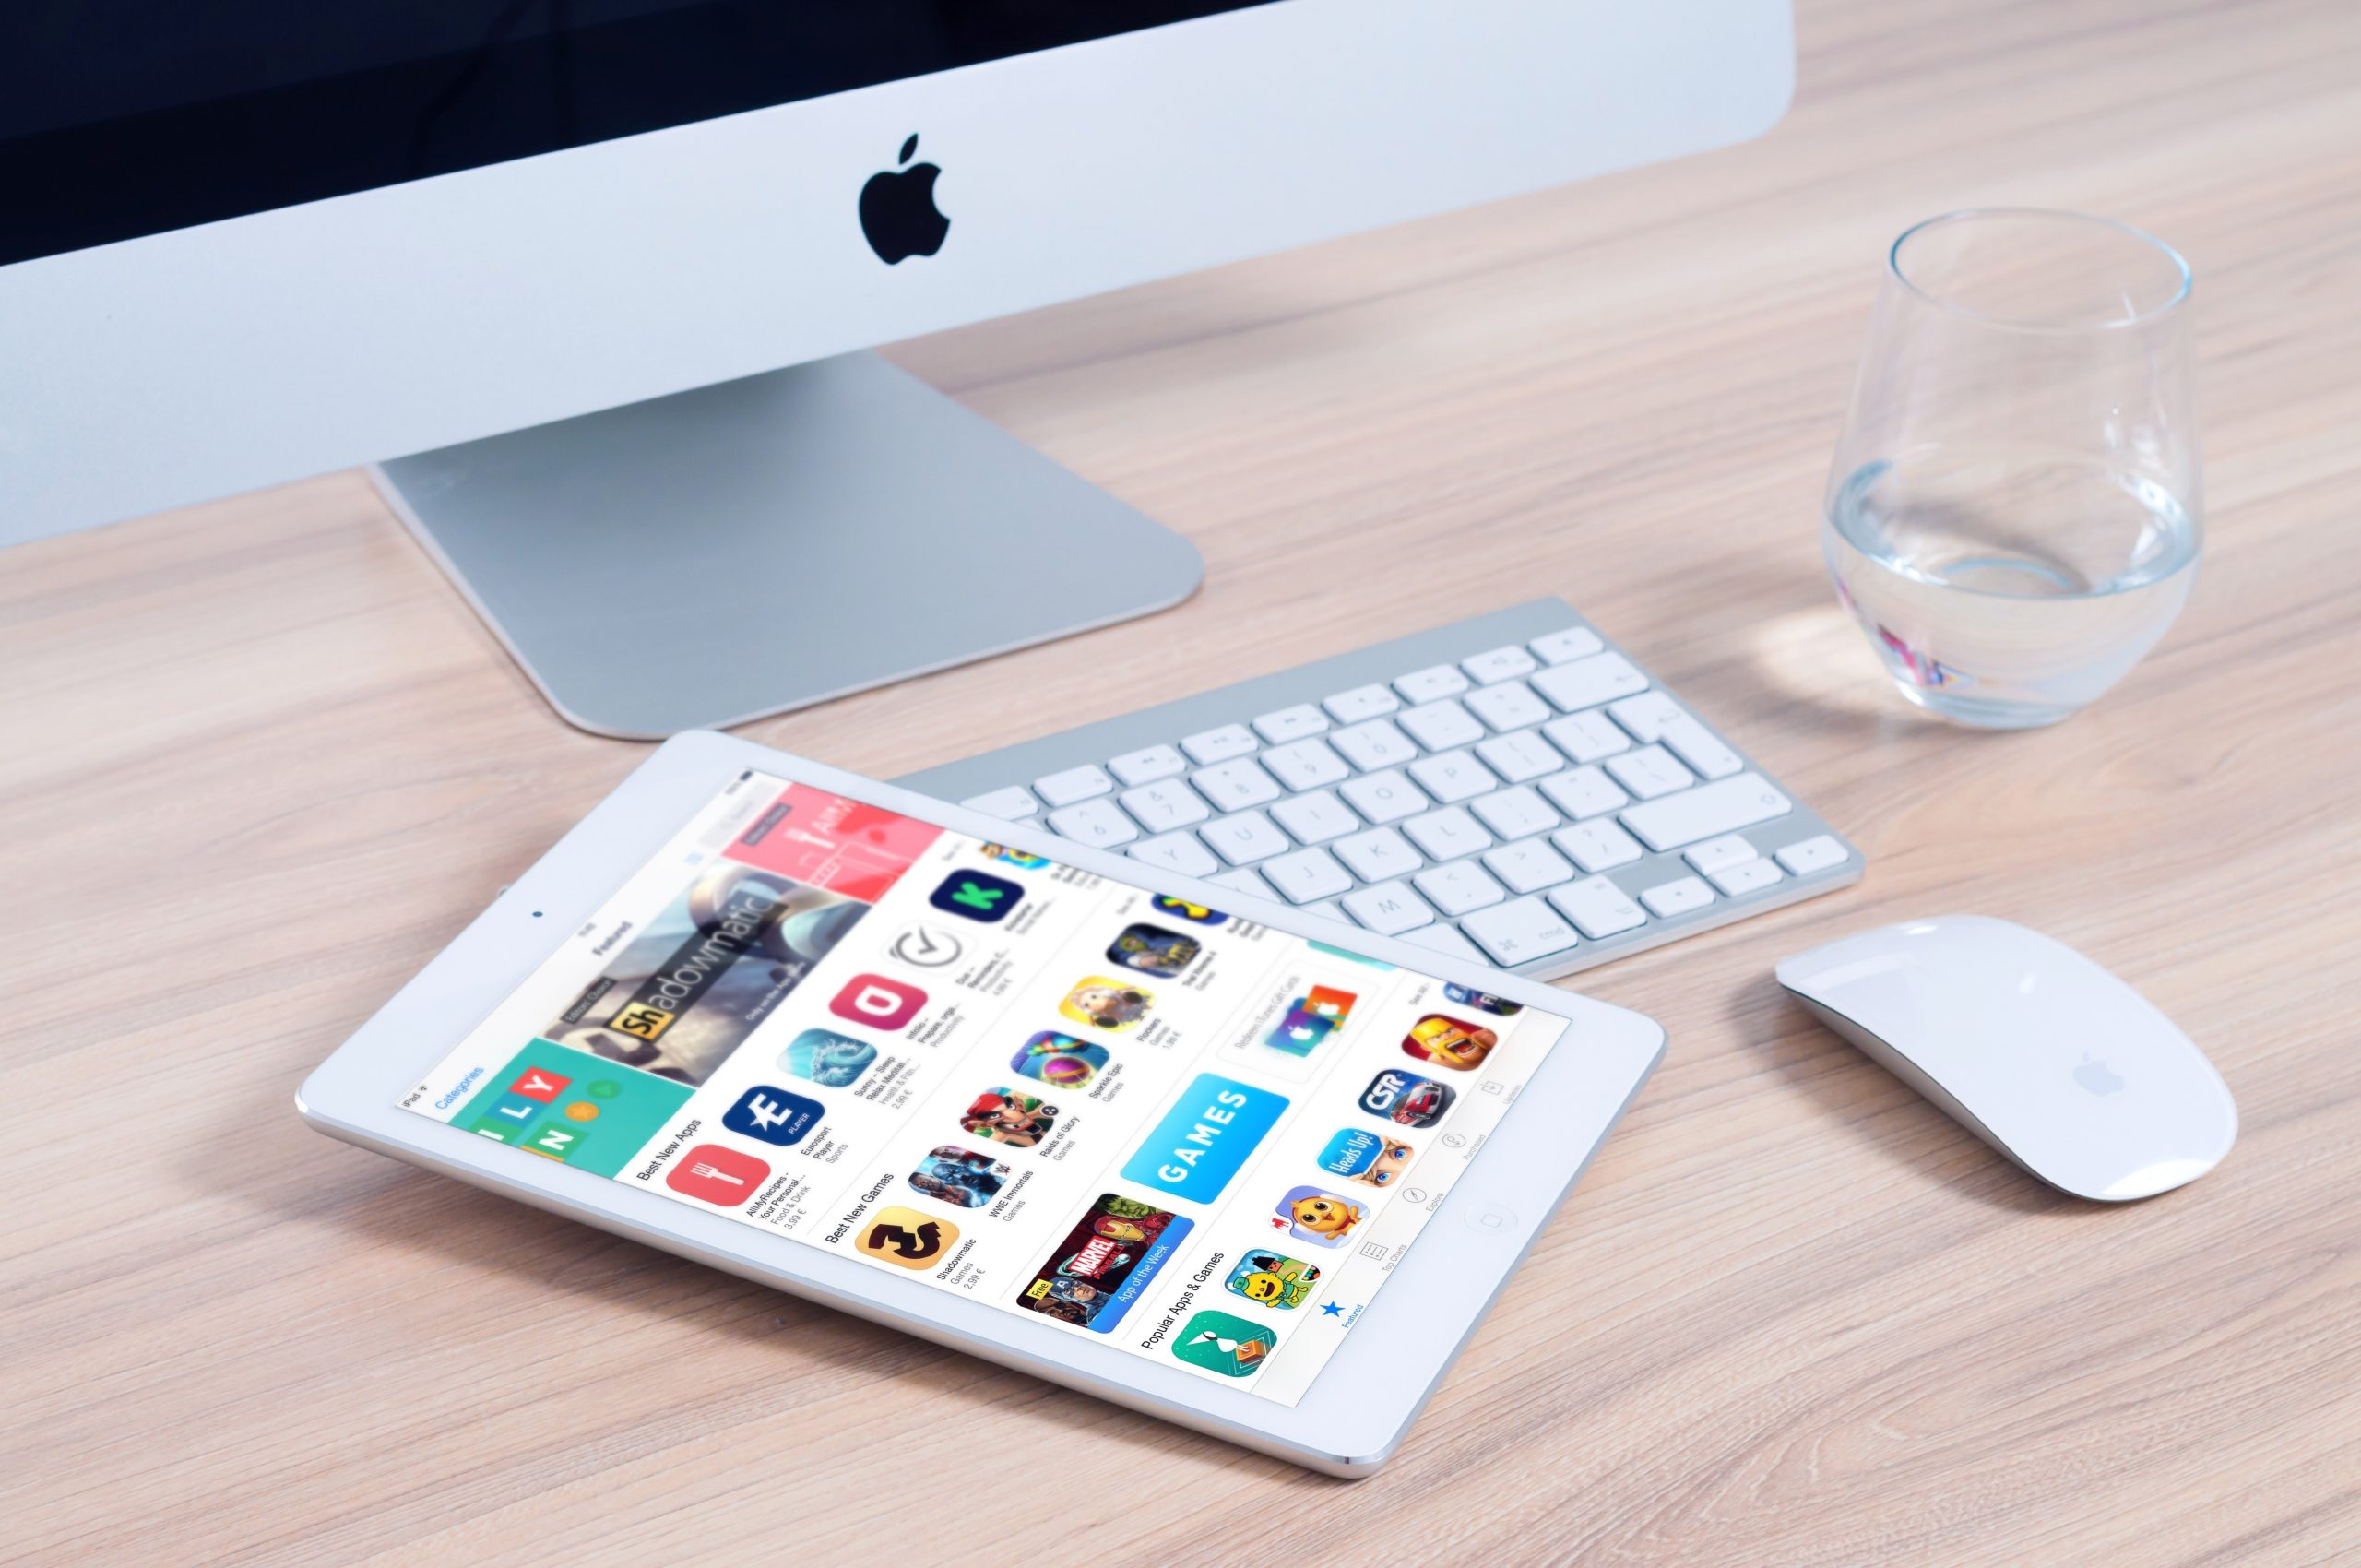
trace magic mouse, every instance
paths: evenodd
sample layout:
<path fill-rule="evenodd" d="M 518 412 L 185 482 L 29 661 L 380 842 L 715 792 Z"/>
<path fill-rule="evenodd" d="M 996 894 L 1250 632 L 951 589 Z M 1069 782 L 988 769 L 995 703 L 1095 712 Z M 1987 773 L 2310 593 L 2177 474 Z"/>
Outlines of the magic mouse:
<path fill-rule="evenodd" d="M 1776 968 L 1777 980 L 1826 1023 L 2032 1175 L 2070 1194 L 2101 1201 L 2136 1200 L 2181 1185 L 2212 1170 L 2229 1150 L 2238 1128 L 2236 1103 L 2225 1081 L 2189 1039 L 2125 981 L 2070 947 L 2023 926 L 1989 917 L 1951 916 L 1863 932 L 1783 961 Z"/>

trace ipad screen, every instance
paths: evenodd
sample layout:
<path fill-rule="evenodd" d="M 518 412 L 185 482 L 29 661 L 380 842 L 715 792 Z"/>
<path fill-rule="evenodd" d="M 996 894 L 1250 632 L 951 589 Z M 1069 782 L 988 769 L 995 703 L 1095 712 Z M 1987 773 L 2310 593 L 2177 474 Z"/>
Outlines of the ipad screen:
<path fill-rule="evenodd" d="M 817 790 L 750 771 L 736 778 L 400 1104 L 487 1139 L 642 1188 L 1287 1404 L 1299 1400 L 1566 1027 L 1564 1018 Z"/>

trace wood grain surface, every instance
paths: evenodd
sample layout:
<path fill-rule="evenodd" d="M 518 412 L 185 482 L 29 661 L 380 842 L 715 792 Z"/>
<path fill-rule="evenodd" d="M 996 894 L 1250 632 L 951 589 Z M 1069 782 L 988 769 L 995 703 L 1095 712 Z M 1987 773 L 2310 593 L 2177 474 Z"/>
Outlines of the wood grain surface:
<path fill-rule="evenodd" d="M 1387 1471 L 1358 1485 L 1317 1478 L 322 1139 L 291 1108 L 298 1080 L 642 755 L 558 722 L 357 476 L 340 475 L 0 553 L 0 1558 L 20 1562 L 684 1562 L 2311 1564 L 2361 1559 L 2361 7 L 2286 0 L 1802 0 L 1800 90 L 1789 119 L 1755 145 L 903 345 L 896 359 L 1198 542 L 1211 568 L 1198 597 L 1166 614 L 753 727 L 757 739 L 882 776 L 1555 590 L 1586 611 L 1866 848 L 1863 885 L 1581 976 L 1583 990 L 1663 1020 L 1670 1055 Z M 1832 604 L 1812 542 L 1820 493 L 1885 243 L 1915 218 L 1987 202 L 2082 208 L 2152 228 L 2194 261 L 2207 423 L 2209 552 L 2189 609 L 2160 649 L 2093 712 L 2042 733 L 1969 734 L 1907 711 Z M 2078 945 L 2143 990 L 2212 1053 L 2243 1106 L 2242 1141 L 2215 1174 L 2148 1204 L 2103 1210 L 2040 1189 L 1775 992 L 1775 958 L 1870 923 L 1959 909 L 2024 920 Z"/>

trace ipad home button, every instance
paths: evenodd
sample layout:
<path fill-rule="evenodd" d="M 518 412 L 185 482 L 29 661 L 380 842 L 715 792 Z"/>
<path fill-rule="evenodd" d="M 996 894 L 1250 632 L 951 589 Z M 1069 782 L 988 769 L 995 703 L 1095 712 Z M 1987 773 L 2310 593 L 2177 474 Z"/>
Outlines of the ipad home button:
<path fill-rule="evenodd" d="M 1477 1204 L 1466 1210 L 1465 1220 L 1470 1229 L 1481 1235 L 1504 1237 L 1515 1233 L 1518 1224 L 1517 1218 L 1513 1211 L 1499 1205 Z"/>

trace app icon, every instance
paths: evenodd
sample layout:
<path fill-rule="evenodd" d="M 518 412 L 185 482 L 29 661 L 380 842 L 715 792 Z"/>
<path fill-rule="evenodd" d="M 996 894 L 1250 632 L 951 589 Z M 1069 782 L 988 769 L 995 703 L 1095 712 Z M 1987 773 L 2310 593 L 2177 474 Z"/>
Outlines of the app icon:
<path fill-rule="evenodd" d="M 1403 1040 L 1403 1051 L 1416 1058 L 1463 1072 L 1479 1066 L 1499 1040 L 1495 1032 L 1439 1015 L 1428 1015 L 1416 1023 Z"/>
<path fill-rule="evenodd" d="M 734 1207 L 745 1202 L 769 1175 L 771 1168 L 759 1158 L 718 1145 L 703 1144 L 694 1146 L 668 1170 L 665 1183 L 672 1190 L 718 1206 Z"/>
<path fill-rule="evenodd" d="M 1192 1222 L 1146 1203 L 1104 1193 L 1089 1207 L 1016 1297 L 1015 1305 L 1098 1333 L 1110 1333 L 1191 1230 Z"/>
<path fill-rule="evenodd" d="M 1105 977 L 1089 977 L 1077 985 L 1059 1006 L 1060 1015 L 1073 1021 L 1111 1030 L 1121 1030 L 1135 1026 L 1145 1015 L 1153 1000 L 1152 993 Z"/>
<path fill-rule="evenodd" d="M 1251 1250 L 1235 1266 L 1225 1282 L 1227 1289 L 1258 1304 L 1287 1311 L 1295 1310 L 1306 1301 L 1322 1274 L 1319 1268 L 1281 1253 L 1262 1250 Z"/>
<path fill-rule="evenodd" d="M 1246 1377 L 1257 1371 L 1275 1348 L 1276 1336 L 1268 1328 L 1216 1310 L 1204 1310 L 1194 1314 L 1173 1344 L 1173 1355 L 1184 1362 L 1232 1378 Z"/>
<path fill-rule="evenodd" d="M 1347 1023 L 1358 995 L 1330 987 L 1314 986 L 1295 1000 L 1263 1040 L 1264 1045 L 1298 1057 L 1307 1056 Z"/>
<path fill-rule="evenodd" d="M 1003 1086 L 981 1092 L 961 1116 L 961 1129 L 972 1135 L 1014 1147 L 1032 1148 L 1050 1134 L 1060 1112 L 1039 1097 Z"/>
<path fill-rule="evenodd" d="M 979 1207 L 1000 1194 L 1011 1169 L 986 1154 L 954 1146 L 942 1146 L 931 1150 L 908 1178 L 912 1188 L 922 1194 L 955 1206 Z"/>
<path fill-rule="evenodd" d="M 1152 896 L 1151 907 L 1157 911 L 1210 927 L 1218 926 L 1227 922 L 1230 917 L 1225 913 L 1168 896 Z"/>
<path fill-rule="evenodd" d="M 900 961 L 919 968 L 941 968 L 955 962 L 962 955 L 962 944 L 946 931 L 920 924 L 913 924 L 896 934 L 889 947 L 890 956 Z"/>
<path fill-rule="evenodd" d="M 1022 889 L 1016 883 L 982 872 L 955 871 L 931 894 L 930 901 L 934 909 L 976 921 L 992 923 L 1003 920 L 1022 899 Z"/>
<path fill-rule="evenodd" d="M 1012 1070 L 1057 1088 L 1078 1089 L 1086 1086 L 1109 1059 L 1107 1048 L 1056 1031 L 1043 1031 L 1034 1034 L 1011 1060 Z"/>
<path fill-rule="evenodd" d="M 553 1102 L 561 1091 L 573 1081 L 570 1077 L 551 1073 L 537 1067 L 528 1067 L 509 1087 L 509 1093 L 532 1100 L 546 1103 Z"/>
<path fill-rule="evenodd" d="M 980 852 L 986 858 L 1023 869 L 1039 869 L 1051 863 L 1048 857 L 1018 850 L 995 843 L 981 845 Z"/>
<path fill-rule="evenodd" d="M 1322 1169 L 1333 1174 L 1376 1187 L 1390 1186 L 1406 1169 L 1414 1151 L 1409 1144 L 1357 1127 L 1339 1130 L 1328 1142 L 1317 1160 Z"/>
<path fill-rule="evenodd" d="M 1106 957 L 1111 963 L 1144 973 L 1157 975 L 1176 975 L 1186 969 L 1202 950 L 1202 943 L 1192 937 L 1144 923 L 1134 923 L 1127 927 L 1107 951 Z"/>
<path fill-rule="evenodd" d="M 722 1125 L 729 1131 L 775 1146 L 787 1146 L 798 1143 L 821 1121 L 825 1110 L 819 1101 L 775 1087 L 758 1084 L 748 1088 L 722 1116 Z"/>
<path fill-rule="evenodd" d="M 1275 1206 L 1273 1227 L 1296 1240 L 1328 1248 L 1338 1247 L 1350 1238 L 1351 1231 L 1368 1217 L 1366 1206 L 1314 1187 L 1299 1186 L 1290 1189 Z"/>
<path fill-rule="evenodd" d="M 1204 1205 L 1214 1203 L 1287 1108 L 1287 1098 L 1216 1074 L 1199 1074 L 1128 1158 L 1121 1170 L 1124 1180 Z"/>
<path fill-rule="evenodd" d="M 1445 996 L 1452 1002 L 1504 1018 L 1515 1016 L 1523 1011 L 1523 1005 L 1496 995 L 1454 983 L 1446 983 L 1443 988 Z"/>
<path fill-rule="evenodd" d="M 1389 1068 L 1377 1073 L 1359 1099 L 1360 1109 L 1406 1127 L 1426 1128 L 1438 1123 L 1455 1099 L 1454 1091 L 1438 1083 L 1403 1070 Z"/>
<path fill-rule="evenodd" d="M 854 1084 L 880 1055 L 876 1046 L 833 1031 L 815 1028 L 803 1030 L 779 1053 L 778 1064 L 782 1070 L 823 1087 L 844 1087 Z"/>
<path fill-rule="evenodd" d="M 897 1029 L 908 1022 L 927 1003 L 927 994 L 921 989 L 871 973 L 860 973 L 849 980 L 830 1003 L 830 1010 L 839 1017 L 883 1030 Z"/>
<path fill-rule="evenodd" d="M 961 1234 L 957 1226 L 906 1207 L 887 1206 L 854 1235 L 855 1245 L 860 1252 L 898 1266 L 914 1270 L 933 1268 Z"/>

